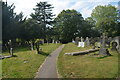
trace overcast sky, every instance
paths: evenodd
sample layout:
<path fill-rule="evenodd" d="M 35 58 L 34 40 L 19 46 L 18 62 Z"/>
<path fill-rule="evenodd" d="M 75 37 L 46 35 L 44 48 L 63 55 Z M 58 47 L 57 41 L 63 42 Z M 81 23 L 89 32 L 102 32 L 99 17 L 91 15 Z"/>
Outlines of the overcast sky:
<path fill-rule="evenodd" d="M 33 11 L 34 13 L 33 9 L 38 2 L 43 1 L 47 1 L 48 3 L 53 5 L 54 9 L 53 8 L 53 13 L 57 15 L 64 9 L 66 10 L 67 9 L 74 9 L 81 13 L 84 18 L 88 17 L 90 16 L 93 9 L 98 5 L 105 5 L 109 4 L 113 5 L 117 7 L 118 5 L 118 1 L 120 1 L 120 0 L 8 0 L 7 1 L 10 6 L 13 2 L 16 7 L 15 10 L 15 12 L 20 13 L 21 11 L 23 12 L 25 16 L 29 17 L 29 16 Z M 5 1 L 6 1 L 6 0 L 2 0 Z"/>

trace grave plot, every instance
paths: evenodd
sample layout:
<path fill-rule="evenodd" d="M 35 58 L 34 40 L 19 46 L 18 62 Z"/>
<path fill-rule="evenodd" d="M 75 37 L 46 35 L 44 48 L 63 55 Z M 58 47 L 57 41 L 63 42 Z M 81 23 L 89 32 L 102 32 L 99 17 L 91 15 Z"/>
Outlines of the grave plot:
<path fill-rule="evenodd" d="M 69 43 L 68 45 L 67 43 L 65 47 L 59 56 L 58 59 L 58 69 L 59 75 L 63 78 L 116 78 L 118 73 L 118 55 L 117 51 L 111 51 L 109 47 L 109 51 L 112 56 L 100 57 L 99 55 L 99 51 L 95 52 L 93 52 L 90 54 L 85 55 L 73 56 L 68 56 L 63 53 L 74 52 L 85 51 L 91 49 L 92 47 L 93 46 L 86 47 L 82 48 L 84 47 L 78 47 L 74 44 L 73 43 Z"/>

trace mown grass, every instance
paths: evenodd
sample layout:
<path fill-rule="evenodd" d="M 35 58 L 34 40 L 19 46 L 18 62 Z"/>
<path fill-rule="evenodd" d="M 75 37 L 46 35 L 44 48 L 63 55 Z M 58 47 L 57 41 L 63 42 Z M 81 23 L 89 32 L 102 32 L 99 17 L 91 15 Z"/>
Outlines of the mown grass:
<path fill-rule="evenodd" d="M 116 78 L 118 75 L 118 53 L 115 51 L 111 51 L 109 52 L 113 55 L 111 56 L 102 58 L 98 58 L 96 55 L 92 56 L 89 55 L 93 54 L 91 55 L 99 53 L 97 52 L 89 54 L 76 56 L 64 55 L 64 53 L 79 51 L 83 51 L 89 49 L 91 49 L 91 47 L 79 48 L 75 45 L 72 43 L 68 43 L 70 44 L 66 44 L 64 48 L 60 54 L 58 58 L 58 70 L 60 77 L 65 78 Z"/>
<path fill-rule="evenodd" d="M 35 49 L 34 51 L 30 51 L 29 49 L 24 47 L 23 49 L 22 47 L 15 50 L 14 51 L 14 55 L 17 57 L 7 58 L 2 60 L 2 77 L 5 78 L 34 78 L 38 69 L 40 66 L 44 61 L 47 56 L 54 50 L 59 46 L 62 44 L 48 44 L 50 45 L 45 44 L 41 46 L 42 48 L 42 54 L 36 54 L 36 53 Z M 8 53 L 3 53 L 4 55 L 8 55 Z"/>

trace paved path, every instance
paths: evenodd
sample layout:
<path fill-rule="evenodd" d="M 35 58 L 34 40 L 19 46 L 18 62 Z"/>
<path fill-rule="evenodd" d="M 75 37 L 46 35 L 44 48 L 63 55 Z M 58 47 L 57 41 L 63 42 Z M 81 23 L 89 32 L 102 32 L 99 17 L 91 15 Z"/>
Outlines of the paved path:
<path fill-rule="evenodd" d="M 49 55 L 39 69 L 39 70 L 35 78 L 58 78 L 57 71 L 57 58 L 62 49 L 63 47 L 64 49 L 64 44 L 59 47 Z"/>

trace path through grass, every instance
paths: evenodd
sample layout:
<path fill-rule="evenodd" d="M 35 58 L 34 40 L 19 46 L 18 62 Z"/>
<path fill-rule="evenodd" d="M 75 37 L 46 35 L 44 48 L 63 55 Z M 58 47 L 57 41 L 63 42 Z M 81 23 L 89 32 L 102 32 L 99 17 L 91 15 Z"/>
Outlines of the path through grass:
<path fill-rule="evenodd" d="M 16 52 L 13 54 L 17 56 L 16 57 L 8 58 L 2 60 L 2 66 L 3 74 L 2 74 L 3 76 L 1 77 L 6 78 L 34 78 L 34 76 L 35 76 L 38 69 L 48 55 L 58 47 L 61 45 L 59 44 L 48 44 L 50 45 L 44 44 L 45 45 L 41 46 L 42 48 L 42 52 L 43 50 L 42 54 L 36 54 L 36 51 L 31 51 L 27 49 L 29 48 L 20 48 L 13 52 Z M 7 54 L 9 53 L 4 53 Z"/>

